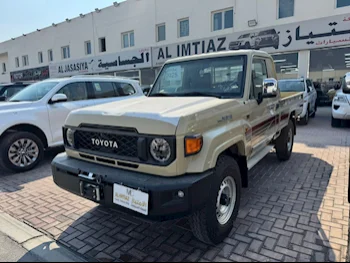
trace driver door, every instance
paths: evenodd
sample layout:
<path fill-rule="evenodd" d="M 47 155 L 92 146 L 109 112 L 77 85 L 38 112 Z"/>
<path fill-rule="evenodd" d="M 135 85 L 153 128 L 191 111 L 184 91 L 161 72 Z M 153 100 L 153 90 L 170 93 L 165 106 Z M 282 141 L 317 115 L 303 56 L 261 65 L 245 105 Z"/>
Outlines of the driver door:
<path fill-rule="evenodd" d="M 66 119 L 71 111 L 81 108 L 91 106 L 93 105 L 94 100 L 91 99 L 91 95 L 88 90 L 88 86 L 86 82 L 78 82 L 74 83 L 68 84 L 59 90 L 56 94 L 65 94 L 68 99 L 66 102 L 60 102 L 52 104 L 48 104 L 48 109 L 51 131 L 53 137 L 53 141 L 55 144 L 59 144 L 63 142 L 62 129 L 65 123 Z"/>
<path fill-rule="evenodd" d="M 251 115 L 249 116 L 249 120 L 251 128 L 251 134 L 252 156 L 253 156 L 257 153 L 263 148 L 267 145 L 276 132 L 277 127 L 276 126 L 276 108 L 278 99 L 274 98 L 264 98 L 259 105 L 259 97 L 263 94 L 264 90 L 263 83 L 265 79 L 270 78 L 276 78 L 271 74 L 269 74 L 272 61 L 268 61 L 268 60 L 264 58 L 254 57 L 252 65 L 251 88 L 249 104 L 251 109 Z"/>

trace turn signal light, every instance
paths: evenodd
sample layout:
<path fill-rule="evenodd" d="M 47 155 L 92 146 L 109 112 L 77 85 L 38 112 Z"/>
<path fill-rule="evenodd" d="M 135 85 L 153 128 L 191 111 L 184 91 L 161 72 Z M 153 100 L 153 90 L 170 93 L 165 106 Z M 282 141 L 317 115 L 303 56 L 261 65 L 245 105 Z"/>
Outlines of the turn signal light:
<path fill-rule="evenodd" d="M 185 155 L 188 156 L 194 155 L 200 152 L 202 148 L 203 144 L 203 137 L 200 135 L 196 135 L 198 136 L 193 136 L 185 137 Z"/>

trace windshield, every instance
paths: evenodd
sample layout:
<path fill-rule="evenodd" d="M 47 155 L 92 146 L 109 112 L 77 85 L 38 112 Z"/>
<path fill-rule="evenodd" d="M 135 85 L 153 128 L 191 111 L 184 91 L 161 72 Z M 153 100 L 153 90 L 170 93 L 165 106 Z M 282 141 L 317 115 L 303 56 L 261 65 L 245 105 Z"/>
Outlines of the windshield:
<path fill-rule="evenodd" d="M 242 35 L 237 39 L 243 39 L 251 37 L 250 36 L 250 34 L 244 34 L 246 35 Z"/>
<path fill-rule="evenodd" d="M 211 96 L 223 98 L 228 97 L 243 97 L 244 89 L 244 84 L 246 68 L 246 56 L 241 56 L 219 57 L 207 59 L 203 59 L 169 64 L 165 65 L 156 81 L 152 90 L 151 91 L 149 96 Z"/>
<path fill-rule="evenodd" d="M 305 86 L 303 81 L 279 81 L 278 86 L 281 92 L 304 92 L 305 90 Z"/>
<path fill-rule="evenodd" d="M 12 97 L 9 101 L 11 102 L 32 101 L 36 101 L 40 100 L 50 91 L 60 82 L 41 82 L 39 83 L 33 84 L 25 88 L 21 91 Z"/>

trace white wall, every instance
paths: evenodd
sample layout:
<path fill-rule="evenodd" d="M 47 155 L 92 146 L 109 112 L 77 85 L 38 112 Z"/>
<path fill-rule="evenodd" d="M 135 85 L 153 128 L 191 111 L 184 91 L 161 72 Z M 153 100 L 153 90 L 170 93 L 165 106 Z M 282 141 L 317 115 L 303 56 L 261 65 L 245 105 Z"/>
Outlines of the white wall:
<path fill-rule="evenodd" d="M 70 23 L 64 21 L 55 27 L 49 27 L 33 33 L 0 44 L 0 54 L 8 53 L 7 72 L 48 65 L 48 50 L 52 49 L 54 53 L 54 62 L 61 62 L 61 47 L 70 45 L 71 60 L 85 57 L 84 41 L 92 40 L 93 55 L 99 55 L 98 38 L 106 36 L 107 46 L 107 53 L 118 52 L 122 50 L 121 33 L 134 30 L 135 34 L 135 48 L 154 46 L 208 37 L 216 35 L 248 30 L 248 20 L 256 19 L 258 23 L 257 28 L 283 24 L 340 14 L 350 14 L 350 7 L 336 8 L 336 0 L 295 0 L 295 8 L 294 17 L 282 19 L 277 19 L 278 13 L 278 0 L 154 0 L 129 0 L 116 7 L 112 6 L 104 9 L 99 13 L 94 12 L 87 15 L 83 18 L 72 19 Z M 230 7 L 234 7 L 235 14 L 234 19 L 234 28 L 215 32 L 211 32 L 212 12 Z M 185 38 L 178 38 L 178 19 L 190 17 L 190 36 Z M 166 23 L 166 41 L 156 43 L 156 24 Z M 22 67 L 22 55 L 29 55 L 29 66 Z M 38 51 L 43 51 L 44 59 L 44 64 L 38 64 Z M 20 58 L 20 68 L 15 68 L 15 56 Z M 8 73 L 6 76 L 0 75 L 0 81 L 10 81 Z M 0 61 L 5 58 L 0 56 Z"/>

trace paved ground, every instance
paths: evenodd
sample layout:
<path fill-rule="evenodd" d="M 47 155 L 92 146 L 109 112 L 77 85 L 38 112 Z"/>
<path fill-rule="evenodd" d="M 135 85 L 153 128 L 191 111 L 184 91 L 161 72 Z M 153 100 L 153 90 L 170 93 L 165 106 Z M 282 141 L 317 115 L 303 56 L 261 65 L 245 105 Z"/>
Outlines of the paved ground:
<path fill-rule="evenodd" d="M 289 162 L 279 163 L 274 154 L 270 154 L 250 172 L 250 188 L 243 192 L 241 211 L 230 236 L 218 247 L 210 247 L 196 240 L 191 233 L 186 219 L 159 224 L 142 221 L 126 215 L 97 206 L 93 203 L 72 195 L 56 187 L 53 183 L 49 164 L 52 156 L 48 157 L 46 163 L 34 171 L 25 174 L 0 176 L 0 209 L 44 232 L 82 254 L 103 261 L 123 260 L 127 262 L 140 260 L 145 261 L 315 261 L 345 261 L 348 247 L 349 209 L 347 201 L 350 135 L 350 128 L 334 129 L 330 128 L 330 108 L 320 108 L 316 118 L 305 127 L 299 125 L 294 154 Z"/>
<path fill-rule="evenodd" d="M 38 260 L 36 257 L 26 250 L 20 245 L 15 242 L 9 238 L 1 232 L 0 233 L 0 262 L 38 262 Z"/>

